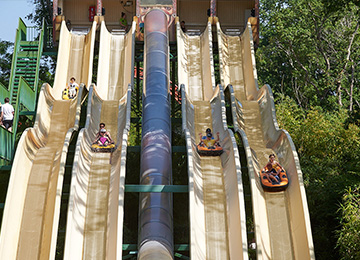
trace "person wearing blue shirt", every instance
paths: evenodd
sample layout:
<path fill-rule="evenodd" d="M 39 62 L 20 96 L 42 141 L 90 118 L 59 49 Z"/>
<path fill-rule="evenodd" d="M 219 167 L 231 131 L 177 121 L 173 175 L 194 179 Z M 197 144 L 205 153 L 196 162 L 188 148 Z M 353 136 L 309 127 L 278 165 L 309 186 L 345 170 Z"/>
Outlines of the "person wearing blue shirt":
<path fill-rule="evenodd" d="M 205 147 L 215 149 L 215 146 L 218 146 L 219 138 L 219 132 L 217 132 L 217 139 L 214 138 L 212 132 L 210 128 L 207 128 L 205 137 L 204 135 L 203 137 L 201 132 L 199 135 L 200 135 L 200 141 L 199 145 Z"/>

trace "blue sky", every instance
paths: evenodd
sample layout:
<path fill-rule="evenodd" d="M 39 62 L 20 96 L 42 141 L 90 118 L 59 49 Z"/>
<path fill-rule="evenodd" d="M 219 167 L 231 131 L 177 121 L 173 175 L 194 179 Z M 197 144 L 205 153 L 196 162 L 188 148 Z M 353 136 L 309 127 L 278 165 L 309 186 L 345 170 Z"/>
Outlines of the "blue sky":
<path fill-rule="evenodd" d="M 34 6 L 31 0 L 0 0 L 0 10 L 2 10 L 2 14 L 0 16 L 0 25 L 1 23 L 0 32 L 0 39 L 12 42 L 15 40 L 15 35 L 18 24 L 19 17 L 21 17 L 27 26 L 31 26 L 32 24 L 31 22 L 25 19 L 25 15 L 26 16 L 34 11 Z"/>

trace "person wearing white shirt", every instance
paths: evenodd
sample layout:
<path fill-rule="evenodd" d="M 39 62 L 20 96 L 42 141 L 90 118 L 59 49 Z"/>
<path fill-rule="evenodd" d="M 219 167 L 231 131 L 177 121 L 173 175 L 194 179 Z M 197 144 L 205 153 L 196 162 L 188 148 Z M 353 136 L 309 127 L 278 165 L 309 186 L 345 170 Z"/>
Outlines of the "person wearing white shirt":
<path fill-rule="evenodd" d="M 72 99 L 76 96 L 76 87 L 79 88 L 79 85 L 75 82 L 75 78 L 73 77 L 71 77 L 70 80 L 70 82 L 67 88 L 69 89 L 69 98 Z"/>
<path fill-rule="evenodd" d="M 12 131 L 13 120 L 14 116 L 14 109 L 12 105 L 8 102 L 10 101 L 8 97 L 7 96 L 4 100 L 5 104 L 4 103 L 1 107 L 1 116 L 0 116 L 2 124 L 3 127 L 10 131 Z"/>

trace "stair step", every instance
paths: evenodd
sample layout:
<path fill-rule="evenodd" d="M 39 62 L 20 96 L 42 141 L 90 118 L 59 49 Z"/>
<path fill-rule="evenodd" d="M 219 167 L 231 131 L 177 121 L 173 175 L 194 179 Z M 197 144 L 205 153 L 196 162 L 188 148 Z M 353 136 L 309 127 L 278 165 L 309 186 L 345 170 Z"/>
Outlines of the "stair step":
<path fill-rule="evenodd" d="M 26 62 L 20 62 L 22 63 L 17 62 L 16 67 L 17 68 L 23 68 L 32 67 L 36 67 L 37 63 L 35 62 L 30 62 L 24 63 Z"/>
<path fill-rule="evenodd" d="M 35 77 L 34 72 L 35 71 L 32 70 L 28 71 L 18 71 L 14 74 L 17 76 L 24 76 L 24 75 L 28 77 Z"/>
<path fill-rule="evenodd" d="M 18 52 L 18 54 L 24 54 L 28 53 L 29 55 L 33 55 L 35 51 L 36 52 L 39 50 L 36 48 L 20 48 Z"/>
<path fill-rule="evenodd" d="M 37 50 L 38 49 L 38 45 L 25 45 L 21 44 L 20 47 L 20 48 L 35 49 Z"/>
<path fill-rule="evenodd" d="M 20 62 L 22 63 L 17 62 L 16 67 L 19 68 L 36 67 L 37 63 L 35 62 L 30 62 L 24 63 L 26 62 Z"/>
<path fill-rule="evenodd" d="M 36 49 L 38 49 L 38 45 L 34 45 L 24 44 L 20 44 L 20 48 Z"/>
<path fill-rule="evenodd" d="M 28 82 L 32 80 L 36 80 L 33 78 L 22 77 Z M 19 83 L 19 80 L 15 81 L 13 82 Z"/>
<path fill-rule="evenodd" d="M 31 74 L 35 73 L 35 72 L 34 68 L 16 68 L 18 69 L 14 72 L 16 73 L 18 72 L 23 74 L 25 73 L 29 73 L 27 74 L 31 73 Z"/>
<path fill-rule="evenodd" d="M 35 80 L 34 76 L 33 78 L 26 77 L 24 76 L 21 77 L 24 79 L 28 82 L 32 80 Z M 19 83 L 19 79 L 17 80 L 13 81 Z"/>
<path fill-rule="evenodd" d="M 38 64 L 34 63 L 24 63 L 20 64 L 17 64 L 16 69 L 27 69 L 36 68 L 36 65 Z"/>
<path fill-rule="evenodd" d="M 34 46 L 38 46 L 39 45 L 39 41 L 20 41 L 20 45 Z"/>
<path fill-rule="evenodd" d="M 35 56 L 33 57 L 27 56 L 23 57 L 18 57 L 17 61 L 20 61 L 25 63 L 26 62 L 32 62 L 30 63 L 35 62 L 37 61 L 37 57 Z"/>
<path fill-rule="evenodd" d="M 31 77 L 31 78 L 26 76 L 21 76 L 27 81 L 31 80 L 29 81 L 34 80 L 35 80 L 35 77 Z M 18 83 L 19 81 L 19 77 L 18 77 L 13 81 L 16 82 Z"/>
<path fill-rule="evenodd" d="M 25 52 L 19 52 L 17 56 L 19 57 L 17 58 L 36 58 L 37 56 L 37 52 L 31 52 L 33 53 Z"/>
<path fill-rule="evenodd" d="M 26 75 L 31 76 L 35 76 L 35 71 L 33 70 L 28 70 L 24 71 L 16 71 L 15 74 L 17 76 L 22 76 Z"/>
<path fill-rule="evenodd" d="M 35 74 L 36 69 L 35 65 L 34 67 L 19 67 L 21 68 L 17 67 L 16 70 L 16 72 L 26 72 L 28 73 L 31 72 L 29 73 L 34 72 Z"/>
<path fill-rule="evenodd" d="M 37 58 L 35 57 L 18 57 L 17 62 L 25 63 L 26 62 L 36 62 Z"/>
<path fill-rule="evenodd" d="M 39 50 L 36 48 L 27 48 L 29 47 L 23 48 L 24 47 L 20 48 L 19 52 L 36 52 Z"/>
<path fill-rule="evenodd" d="M 17 71 L 15 74 L 15 76 L 21 76 L 25 77 L 23 76 L 35 77 L 35 71 L 31 70 L 29 71 Z"/>
<path fill-rule="evenodd" d="M 26 63 L 20 62 L 22 63 L 17 64 L 17 67 L 36 67 L 36 62 L 30 62 Z"/>

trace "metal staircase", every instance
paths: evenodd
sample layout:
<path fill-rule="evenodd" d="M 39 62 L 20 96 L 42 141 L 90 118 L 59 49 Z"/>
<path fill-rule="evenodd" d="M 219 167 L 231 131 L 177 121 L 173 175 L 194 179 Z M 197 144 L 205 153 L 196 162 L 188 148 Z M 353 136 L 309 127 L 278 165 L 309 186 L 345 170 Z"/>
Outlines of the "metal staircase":
<path fill-rule="evenodd" d="M 13 132 L 10 132 L 5 129 L 0 127 L 0 167 L 6 165 L 10 165 L 13 158 L 16 138 L 17 127 L 20 113 L 27 115 L 33 115 L 36 107 L 36 101 L 39 84 L 39 78 L 40 60 L 43 52 L 44 32 L 44 23 L 40 30 L 34 27 L 27 27 L 20 17 L 19 20 L 19 25 L 16 34 L 11 70 L 9 85 L 7 89 L 2 86 L 0 93 L 0 100 L 3 101 L 5 97 L 9 97 L 15 111 L 13 125 Z"/>
<path fill-rule="evenodd" d="M 19 19 L 19 26 L 17 32 L 12 63 L 12 67 L 10 79 L 11 103 L 15 106 L 18 102 L 19 97 L 20 77 L 21 77 L 25 80 L 29 87 L 36 93 L 38 88 L 38 79 L 40 64 L 40 60 L 42 55 L 43 45 L 43 34 L 44 28 L 43 28 L 35 34 L 34 27 L 27 27 L 21 19 Z M 34 110 L 36 101 L 31 97 L 32 100 L 29 100 L 28 104 L 22 104 L 29 110 Z"/>

